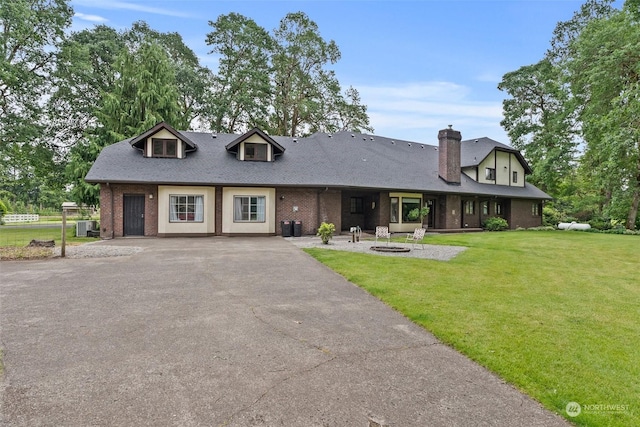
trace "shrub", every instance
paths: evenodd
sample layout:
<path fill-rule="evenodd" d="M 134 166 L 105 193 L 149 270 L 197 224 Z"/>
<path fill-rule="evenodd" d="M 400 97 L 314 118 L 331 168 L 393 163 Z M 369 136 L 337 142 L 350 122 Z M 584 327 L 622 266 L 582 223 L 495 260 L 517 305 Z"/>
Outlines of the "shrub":
<path fill-rule="evenodd" d="M 564 222 L 564 216 L 559 210 L 554 207 L 546 204 L 543 208 L 543 225 L 548 226 L 556 226 L 560 222 Z"/>
<path fill-rule="evenodd" d="M 505 219 L 497 217 L 490 217 L 485 220 L 482 225 L 485 230 L 492 231 L 501 231 L 505 230 L 509 228 L 508 222 Z"/>
<path fill-rule="evenodd" d="M 426 207 L 412 209 L 407 215 L 409 220 L 414 221 L 419 219 L 421 223 L 423 222 L 423 218 L 427 216 L 428 215 L 430 210 L 429 207 L 425 206 Z"/>
<path fill-rule="evenodd" d="M 329 240 L 333 237 L 333 233 L 335 232 L 335 224 L 331 223 L 322 222 L 320 226 L 317 231 L 317 236 L 320 236 L 323 243 L 324 244 L 328 244 Z"/>

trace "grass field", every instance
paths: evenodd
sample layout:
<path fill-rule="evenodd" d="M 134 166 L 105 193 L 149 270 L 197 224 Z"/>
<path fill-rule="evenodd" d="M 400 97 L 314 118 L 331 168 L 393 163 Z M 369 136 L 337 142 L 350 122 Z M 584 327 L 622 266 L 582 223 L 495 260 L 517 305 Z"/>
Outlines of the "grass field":
<path fill-rule="evenodd" d="M 51 250 L 46 248 L 38 248 L 34 249 L 26 247 L 32 239 L 39 240 L 54 240 L 56 246 L 60 246 L 62 238 L 62 232 L 61 223 L 53 226 L 44 226 L 52 224 L 39 222 L 28 224 L 4 226 L 0 226 L 0 260 L 41 258 L 50 255 Z M 90 242 L 95 240 L 95 238 L 75 237 L 73 226 L 66 229 L 66 240 L 67 244 L 74 244 Z"/>
<path fill-rule="evenodd" d="M 496 373 L 549 408 L 578 425 L 591 426 L 640 426 L 640 237 L 634 236 L 552 231 L 483 233 L 429 236 L 424 241 L 435 244 L 468 246 L 468 250 L 449 262 L 391 257 L 308 248 L 308 253 L 379 298 L 434 334 L 440 339 Z M 573 418 L 567 414 L 566 407 L 572 401 L 581 405 L 581 413 Z"/>

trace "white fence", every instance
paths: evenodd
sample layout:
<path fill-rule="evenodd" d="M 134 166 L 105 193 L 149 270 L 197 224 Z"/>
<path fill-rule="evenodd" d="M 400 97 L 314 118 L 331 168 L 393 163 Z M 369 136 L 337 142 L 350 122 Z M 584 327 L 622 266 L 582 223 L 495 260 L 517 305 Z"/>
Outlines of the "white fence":
<path fill-rule="evenodd" d="M 15 222 L 35 222 L 39 221 L 39 215 L 37 214 L 8 214 L 2 217 L 2 218 L 6 223 Z"/>

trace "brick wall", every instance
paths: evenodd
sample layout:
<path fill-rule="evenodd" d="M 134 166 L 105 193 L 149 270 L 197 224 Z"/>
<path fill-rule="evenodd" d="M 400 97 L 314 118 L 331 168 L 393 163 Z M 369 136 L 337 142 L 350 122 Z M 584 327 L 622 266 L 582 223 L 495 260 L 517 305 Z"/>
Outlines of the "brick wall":
<path fill-rule="evenodd" d="M 341 202 L 341 191 L 337 190 L 333 190 L 301 188 L 276 188 L 276 234 L 282 235 L 281 221 L 288 220 L 296 220 L 302 222 L 302 235 L 315 235 L 321 222 L 331 222 L 336 226 L 336 230 L 340 230 L 341 224 L 340 210 Z M 293 212 L 295 206 L 298 210 Z"/>
<path fill-rule="evenodd" d="M 446 129 L 440 130 L 438 134 L 439 144 L 439 150 L 438 154 L 439 158 L 439 176 L 448 183 L 460 183 L 461 175 L 461 133 L 450 128 Z"/>
<path fill-rule="evenodd" d="M 113 214 L 112 211 L 111 200 L 112 188 L 105 184 L 100 184 L 100 232 L 101 238 L 108 239 L 113 238 L 112 221 Z"/>
<path fill-rule="evenodd" d="M 308 189 L 284 188 L 276 188 L 276 234 L 282 235 L 282 230 L 281 221 L 290 220 L 298 220 L 302 222 L 302 234 L 310 234 L 314 233 L 313 228 L 317 221 L 317 191 Z"/>
<path fill-rule="evenodd" d="M 145 196 L 144 236 L 156 236 L 158 231 L 157 185 L 113 184 L 108 185 L 101 184 L 100 196 L 101 202 L 100 227 L 102 238 L 109 238 L 122 237 L 124 223 L 123 212 L 124 194 L 139 194 Z M 113 200 L 113 208 L 111 205 Z"/>
<path fill-rule="evenodd" d="M 342 191 L 338 190 L 321 190 L 319 194 L 319 208 L 318 206 L 319 217 L 312 232 L 314 235 L 321 222 L 328 222 L 334 224 L 337 232 L 339 233 L 343 228 L 342 219 L 340 214 L 342 201 Z"/>
<path fill-rule="evenodd" d="M 436 228 L 449 229 L 453 229 L 462 228 L 461 219 L 462 219 L 461 210 L 462 206 L 461 201 L 461 197 L 457 195 L 438 196 L 437 206 L 438 206 L 436 221 Z"/>
<path fill-rule="evenodd" d="M 536 227 L 542 225 L 542 202 L 538 200 L 529 200 L 513 199 L 511 202 L 510 217 L 508 221 L 511 229 Z M 532 210 L 532 205 L 539 204 L 539 211 L 540 215 L 534 217 Z"/>

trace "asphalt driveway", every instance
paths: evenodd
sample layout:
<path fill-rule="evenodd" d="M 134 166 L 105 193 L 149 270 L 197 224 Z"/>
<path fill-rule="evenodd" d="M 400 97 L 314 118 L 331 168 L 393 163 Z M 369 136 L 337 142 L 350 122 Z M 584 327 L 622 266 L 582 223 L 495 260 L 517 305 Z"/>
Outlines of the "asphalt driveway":
<path fill-rule="evenodd" d="M 120 239 L 99 244 L 110 246 L 138 246 L 144 249 L 131 256 L 0 263 L 0 343 L 4 358 L 0 419 L 4 426 L 368 426 L 370 418 L 390 426 L 567 426 L 565 422 L 490 373 L 444 345 L 375 298 L 329 270 L 289 242 L 276 238 Z"/>

